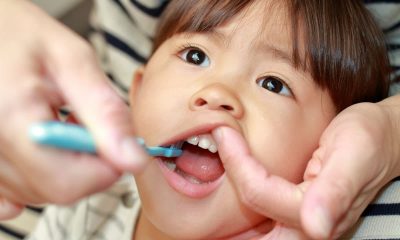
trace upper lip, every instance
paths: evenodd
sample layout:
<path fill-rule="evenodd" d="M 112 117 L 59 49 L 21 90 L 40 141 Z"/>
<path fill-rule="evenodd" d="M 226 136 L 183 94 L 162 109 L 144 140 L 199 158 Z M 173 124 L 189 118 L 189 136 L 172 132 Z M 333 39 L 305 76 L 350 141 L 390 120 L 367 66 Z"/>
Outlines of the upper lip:
<path fill-rule="evenodd" d="M 177 134 L 170 139 L 165 142 L 166 143 L 161 144 L 161 146 L 169 146 L 181 141 L 184 141 L 190 137 L 202 134 L 211 133 L 213 129 L 223 125 L 214 125 L 204 124 L 206 125 L 197 126 Z"/>
<path fill-rule="evenodd" d="M 231 125 L 225 121 L 213 120 L 215 121 L 209 120 L 208 122 L 200 124 L 190 128 L 186 129 L 184 129 L 176 134 L 170 138 L 162 142 L 163 143 L 159 146 L 169 146 L 181 141 L 184 141 L 190 137 L 203 134 L 210 133 L 215 129 L 222 126 L 230 126 L 235 128 L 238 129 L 237 125 L 236 127 Z"/>

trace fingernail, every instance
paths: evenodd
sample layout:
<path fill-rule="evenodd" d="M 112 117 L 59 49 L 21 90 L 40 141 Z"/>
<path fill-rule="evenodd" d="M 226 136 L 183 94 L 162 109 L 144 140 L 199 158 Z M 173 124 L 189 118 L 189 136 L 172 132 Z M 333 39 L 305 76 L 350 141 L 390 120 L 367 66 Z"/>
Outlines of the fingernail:
<path fill-rule="evenodd" d="M 138 143 L 136 139 L 132 137 L 126 137 L 122 142 L 121 149 L 122 147 L 122 157 L 128 167 L 132 167 L 131 171 L 132 170 L 136 170 L 142 168 L 147 162 L 148 157 L 144 150 Z"/>
<path fill-rule="evenodd" d="M 321 161 L 317 159 L 312 159 L 308 164 L 306 169 L 305 176 L 310 177 L 308 178 L 313 178 L 317 176 L 321 172 L 322 166 Z"/>
<path fill-rule="evenodd" d="M 313 225 L 314 225 L 316 230 L 320 236 L 320 237 L 324 239 L 329 237 L 332 230 L 333 225 L 327 213 L 322 207 L 318 206 L 316 207 L 315 207 L 313 212 L 314 216 L 313 220 L 315 221 Z"/>
<path fill-rule="evenodd" d="M 217 142 L 221 140 L 222 138 L 222 130 L 220 127 L 213 130 L 213 136 Z"/>

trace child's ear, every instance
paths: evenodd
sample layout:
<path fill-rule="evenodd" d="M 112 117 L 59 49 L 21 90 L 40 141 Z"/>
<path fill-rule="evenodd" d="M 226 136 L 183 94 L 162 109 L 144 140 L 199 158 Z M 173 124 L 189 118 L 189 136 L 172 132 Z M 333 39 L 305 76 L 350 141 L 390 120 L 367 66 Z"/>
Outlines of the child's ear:
<path fill-rule="evenodd" d="M 143 75 L 145 67 L 143 66 L 139 67 L 138 67 L 135 72 L 134 71 L 132 82 L 129 91 L 129 102 L 132 103 L 135 98 L 136 94 L 137 96 L 137 91 L 138 91 L 141 85 L 143 79 Z"/>

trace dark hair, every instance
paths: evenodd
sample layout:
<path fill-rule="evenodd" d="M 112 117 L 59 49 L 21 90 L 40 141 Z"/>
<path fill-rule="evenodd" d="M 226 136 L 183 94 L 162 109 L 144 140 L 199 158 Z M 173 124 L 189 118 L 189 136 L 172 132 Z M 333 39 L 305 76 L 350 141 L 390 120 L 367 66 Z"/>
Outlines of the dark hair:
<path fill-rule="evenodd" d="M 370 13 L 364 6 L 361 0 L 275 0 L 286 4 L 291 23 L 293 43 L 293 57 L 296 67 L 310 72 L 315 82 L 323 89 L 327 89 L 338 111 L 342 110 L 352 104 L 360 102 L 376 102 L 388 96 L 390 67 L 382 31 L 378 27 Z M 172 0 L 169 4 L 162 16 L 154 42 L 154 51 L 166 40 L 175 34 L 185 32 L 208 32 L 221 25 L 250 6 L 255 0 Z M 300 35 L 304 36 L 305 41 L 304 47 L 300 46 L 298 40 Z M 304 48 L 304 53 L 300 52 Z"/>

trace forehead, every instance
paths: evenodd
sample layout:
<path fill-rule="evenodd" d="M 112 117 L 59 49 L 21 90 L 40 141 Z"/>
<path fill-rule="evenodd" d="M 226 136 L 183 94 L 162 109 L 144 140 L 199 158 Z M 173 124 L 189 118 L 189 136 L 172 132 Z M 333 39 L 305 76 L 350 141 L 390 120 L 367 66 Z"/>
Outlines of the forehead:
<path fill-rule="evenodd" d="M 210 31 L 212 34 L 219 35 L 218 33 L 222 33 L 227 41 L 234 39 L 234 35 L 240 35 L 244 40 L 252 43 L 255 47 L 259 47 L 259 45 L 279 45 L 280 48 L 291 49 L 292 44 L 291 29 L 291 23 L 288 12 L 288 9 L 284 1 L 264 0 L 258 0 L 260 1 L 255 1 L 242 11 L 223 24 L 215 28 Z"/>
<path fill-rule="evenodd" d="M 227 22 L 230 23 L 234 22 L 236 24 L 240 26 L 242 25 L 247 26 L 257 26 L 262 34 L 263 30 L 276 29 L 285 29 L 290 23 L 289 19 L 288 7 L 284 0 L 276 1 L 278 0 L 257 0 L 248 5 L 241 11 L 237 13 Z"/>

